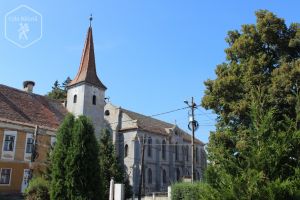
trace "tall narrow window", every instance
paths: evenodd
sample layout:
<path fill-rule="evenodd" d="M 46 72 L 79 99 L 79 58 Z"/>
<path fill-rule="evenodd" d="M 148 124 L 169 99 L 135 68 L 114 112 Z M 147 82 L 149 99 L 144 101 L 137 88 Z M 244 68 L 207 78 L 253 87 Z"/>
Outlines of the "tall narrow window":
<path fill-rule="evenodd" d="M 14 146 L 15 136 L 10 135 L 6 135 L 5 138 L 4 147 L 4 151 L 12 151 L 14 150 Z"/>
<path fill-rule="evenodd" d="M 6 185 L 10 184 L 11 169 L 7 169 L 3 168 L 1 169 L 0 180 L 0 185 L 2 184 Z"/>
<path fill-rule="evenodd" d="M 180 179 L 180 171 L 178 167 L 176 170 L 176 180 L 179 181 Z"/>
<path fill-rule="evenodd" d="M 164 139 L 162 142 L 162 159 L 165 160 L 166 158 L 166 143 Z"/>
<path fill-rule="evenodd" d="M 167 179 L 166 172 L 163 168 L 162 175 L 162 180 L 163 184 L 166 184 L 167 183 Z"/>
<path fill-rule="evenodd" d="M 92 101 L 93 105 L 96 105 L 96 95 L 93 95 Z"/>
<path fill-rule="evenodd" d="M 151 157 L 152 155 L 152 139 L 150 136 L 148 139 L 148 156 Z"/>
<path fill-rule="evenodd" d="M 124 148 L 124 157 L 127 157 L 128 155 L 128 145 L 126 144 Z"/>
<path fill-rule="evenodd" d="M 178 152 L 178 143 L 176 141 L 175 146 L 175 160 L 177 161 L 179 159 Z"/>
<path fill-rule="evenodd" d="M 73 103 L 77 103 L 77 95 L 74 95 L 73 99 Z"/>
<path fill-rule="evenodd" d="M 197 146 L 196 149 L 196 161 L 198 164 L 199 160 L 199 152 L 197 151 L 199 151 Z"/>
<path fill-rule="evenodd" d="M 32 153 L 33 147 L 33 138 L 27 138 L 26 147 L 26 153 Z"/>
<path fill-rule="evenodd" d="M 148 170 L 148 184 L 151 184 L 152 182 L 152 171 L 150 167 Z"/>
<path fill-rule="evenodd" d="M 189 148 L 190 147 L 186 146 L 186 161 L 189 161 Z"/>

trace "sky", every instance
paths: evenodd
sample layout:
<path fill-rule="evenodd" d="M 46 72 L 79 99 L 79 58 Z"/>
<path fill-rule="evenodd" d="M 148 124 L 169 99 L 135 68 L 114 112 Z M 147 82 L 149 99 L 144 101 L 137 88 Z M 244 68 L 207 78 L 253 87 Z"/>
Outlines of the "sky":
<path fill-rule="evenodd" d="M 204 0 L 87 0 L 83 1 L 59 0 L 44 1 L 30 0 L 0 0 L 0 84 L 22 89 L 22 84 L 26 79 L 35 81 L 34 93 L 44 95 L 51 90 L 53 84 L 57 79 L 61 84 L 67 77 L 74 78 L 78 70 L 82 51 L 89 23 L 89 17 L 92 12 L 93 18 L 92 24 L 96 59 L 97 73 L 101 80 L 107 87 L 106 95 L 112 104 L 149 116 L 175 110 L 185 107 L 184 100 L 190 101 L 193 96 L 196 104 L 200 105 L 205 89 L 204 80 L 216 78 L 214 71 L 217 65 L 226 61 L 224 50 L 227 46 L 225 38 L 229 30 L 240 30 L 241 24 L 255 24 L 255 10 L 264 9 L 274 12 L 277 16 L 285 19 L 288 25 L 292 22 L 300 22 L 300 17 L 299 13 L 300 1 L 296 0 L 277 1 L 263 0 L 244 1 L 240 0 Z M 38 40 L 26 48 L 20 48 L 20 39 L 15 34 L 13 27 L 17 25 L 10 16 L 11 11 L 21 5 L 25 5 L 39 13 L 42 17 L 42 26 L 40 26 L 40 18 L 30 23 L 28 35 Z M 199 106 L 195 115 L 196 119 L 199 123 L 199 127 L 196 133 L 196 137 L 206 143 L 210 132 L 215 130 L 215 116 L 211 110 L 206 110 Z M 157 118 L 177 125 L 188 132 L 188 108 L 178 111 L 156 116 Z M 27 12 L 19 9 L 21 15 Z M 18 45 L 10 41 L 17 41 Z"/>

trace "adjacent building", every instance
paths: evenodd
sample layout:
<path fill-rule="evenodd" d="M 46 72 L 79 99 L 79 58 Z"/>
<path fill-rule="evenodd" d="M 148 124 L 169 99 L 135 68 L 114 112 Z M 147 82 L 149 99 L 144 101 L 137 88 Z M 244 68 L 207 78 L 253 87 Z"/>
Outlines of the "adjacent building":
<path fill-rule="evenodd" d="M 67 98 L 64 103 L 33 93 L 34 82 L 25 80 L 23 91 L 0 84 L 0 192 L 24 192 L 32 169 L 34 174 L 44 170 L 47 166 L 47 156 L 55 142 L 55 134 L 65 115 L 69 112 L 76 116 L 85 115 L 91 118 L 97 135 L 104 128 L 111 130 L 113 140 L 119 160 L 124 166 L 135 194 L 137 194 L 140 181 L 141 163 L 144 165 L 143 179 L 144 193 L 166 191 L 168 185 L 183 178 L 191 176 L 191 136 L 177 126 L 137 113 L 115 106 L 110 103 L 105 103 L 105 96 L 106 86 L 102 83 L 97 75 L 92 30 L 91 25 L 88 30 L 79 68 L 77 75 L 67 87 Z M 195 155 L 196 159 L 195 175 L 198 180 L 202 179 L 204 169 L 206 165 L 206 155 L 204 149 L 204 144 L 196 139 Z M 142 159 L 142 149 L 144 149 L 144 159 Z"/>

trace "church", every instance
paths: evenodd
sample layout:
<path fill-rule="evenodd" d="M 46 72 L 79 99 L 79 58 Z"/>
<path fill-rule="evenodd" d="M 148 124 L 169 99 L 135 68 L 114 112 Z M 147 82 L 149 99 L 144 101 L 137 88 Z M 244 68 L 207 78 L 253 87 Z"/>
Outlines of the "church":
<path fill-rule="evenodd" d="M 78 72 L 67 88 L 67 100 L 62 102 L 34 93 L 34 81 L 24 81 L 23 90 L 0 84 L 0 192 L 9 193 L 22 193 L 28 185 L 28 181 L 31 173 L 37 173 L 46 169 L 47 165 L 47 155 L 55 143 L 57 130 L 65 115 L 70 112 L 76 116 L 83 115 L 88 116 L 93 122 L 97 138 L 103 128 L 110 129 L 118 158 L 125 169 L 134 193 L 138 193 L 140 181 L 141 167 L 143 162 L 143 194 L 149 194 L 156 192 L 166 192 L 168 186 L 175 182 L 191 176 L 191 136 L 176 125 L 172 124 L 122 108 L 105 101 L 105 92 L 107 88 L 98 77 L 96 70 L 92 26 L 88 30 Z M 203 142 L 195 139 L 195 176 L 197 180 L 201 180 L 206 166 L 206 155 Z M 144 159 L 142 159 L 142 147 L 144 147 Z"/>

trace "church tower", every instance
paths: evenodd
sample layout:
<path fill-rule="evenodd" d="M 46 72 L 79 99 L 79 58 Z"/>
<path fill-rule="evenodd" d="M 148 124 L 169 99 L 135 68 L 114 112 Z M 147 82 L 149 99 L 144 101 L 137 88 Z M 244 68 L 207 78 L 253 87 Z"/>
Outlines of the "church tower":
<path fill-rule="evenodd" d="M 77 73 L 76 77 L 72 80 L 68 86 L 67 97 L 67 110 L 75 115 L 76 117 L 80 115 L 84 115 L 88 117 L 92 120 L 95 130 L 96 136 L 100 134 L 101 129 L 104 128 L 104 120 L 105 90 L 107 89 L 100 80 L 97 75 L 96 70 L 96 65 L 95 60 L 93 38 L 92 33 L 92 29 L 91 24 L 88 30 L 87 35 L 82 55 L 78 73 Z M 89 19 L 92 20 L 92 18 Z"/>

